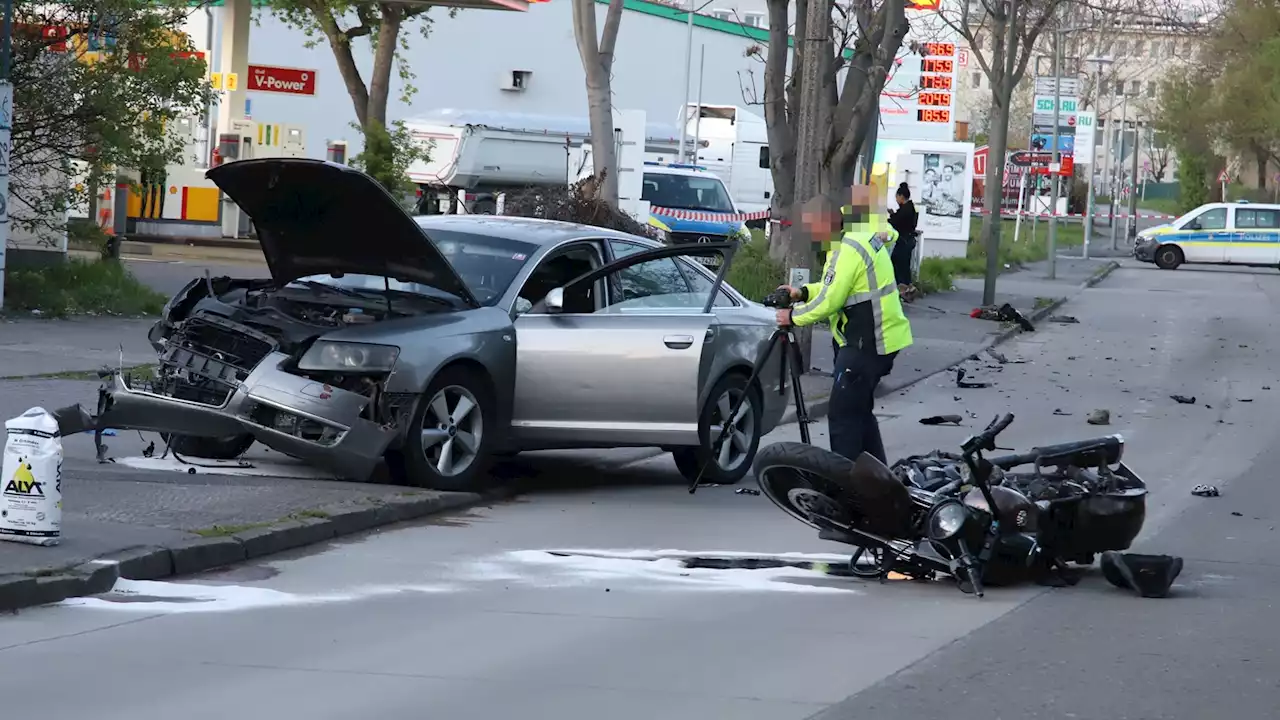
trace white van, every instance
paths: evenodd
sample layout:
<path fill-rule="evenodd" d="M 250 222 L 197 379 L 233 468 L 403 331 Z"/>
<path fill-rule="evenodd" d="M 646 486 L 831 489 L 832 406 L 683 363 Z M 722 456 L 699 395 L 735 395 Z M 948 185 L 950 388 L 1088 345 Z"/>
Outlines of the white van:
<path fill-rule="evenodd" d="M 1151 262 L 1163 269 L 1174 269 L 1185 263 L 1222 264 L 1280 267 L 1280 204 L 1257 204 L 1240 201 L 1227 203 L 1212 203 L 1200 206 L 1170 223 L 1142 230 L 1137 235 L 1133 256 L 1140 261 Z"/>

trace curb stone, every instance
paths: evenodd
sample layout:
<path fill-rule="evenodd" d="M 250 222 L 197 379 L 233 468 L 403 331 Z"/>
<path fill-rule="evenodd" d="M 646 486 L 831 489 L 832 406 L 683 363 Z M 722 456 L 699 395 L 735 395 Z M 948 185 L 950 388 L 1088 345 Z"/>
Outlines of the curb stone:
<path fill-rule="evenodd" d="M 138 546 L 111 552 L 72 567 L 43 571 L 39 574 L 0 574 L 0 612 L 59 602 L 66 599 L 110 591 L 117 579 L 154 580 L 203 572 L 395 523 L 467 508 L 505 498 L 505 493 L 424 493 L 372 500 L 362 505 L 344 504 L 321 508 L 316 517 L 291 519 L 221 537 L 194 537 L 170 546 Z"/>
<path fill-rule="evenodd" d="M 1019 328 L 1015 327 L 997 334 L 985 342 L 981 349 L 962 358 L 944 368 L 931 373 L 900 382 L 882 382 L 878 387 L 876 393 L 877 399 L 908 388 L 929 378 L 952 369 L 960 364 L 976 358 L 989 349 L 1003 343 L 1022 332 Z M 1120 267 L 1120 263 L 1112 259 L 1078 286 L 1081 290 L 1091 288 L 1102 282 L 1116 269 Z M 830 406 L 829 396 L 814 399 L 806 405 L 811 421 L 828 415 Z M 1036 310 L 1030 315 L 1029 320 L 1035 324 L 1055 312 L 1072 298 L 1062 296 L 1049 305 Z M 778 425 L 790 424 L 798 420 L 793 406 L 789 406 Z"/>

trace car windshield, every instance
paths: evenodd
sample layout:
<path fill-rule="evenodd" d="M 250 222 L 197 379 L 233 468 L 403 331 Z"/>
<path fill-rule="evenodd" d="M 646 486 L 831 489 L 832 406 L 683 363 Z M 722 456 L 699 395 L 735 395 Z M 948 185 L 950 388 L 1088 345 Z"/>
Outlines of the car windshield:
<path fill-rule="evenodd" d="M 643 177 L 642 199 L 658 207 L 729 213 L 734 212 L 733 204 L 722 182 L 714 176 L 673 174 L 645 173 Z"/>
<path fill-rule="evenodd" d="M 436 229 L 431 229 L 429 234 L 436 246 L 449 261 L 479 302 L 483 305 L 493 305 L 501 298 L 523 266 L 534 253 L 536 246 L 529 243 L 483 235 Z M 380 276 L 348 274 L 339 279 L 323 274 L 300 279 L 348 289 L 384 291 L 384 279 Z M 393 280 L 388 284 L 392 290 L 436 297 L 448 296 L 443 291 L 423 284 Z"/>

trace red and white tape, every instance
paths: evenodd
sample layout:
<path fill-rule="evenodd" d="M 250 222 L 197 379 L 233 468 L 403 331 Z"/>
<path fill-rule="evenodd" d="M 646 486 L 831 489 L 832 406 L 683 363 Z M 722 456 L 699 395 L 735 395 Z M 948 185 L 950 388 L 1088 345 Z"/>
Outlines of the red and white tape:
<path fill-rule="evenodd" d="M 1038 213 L 1027 211 L 1021 211 L 1002 210 L 1002 216 L 1014 217 L 1020 214 L 1025 217 L 1064 217 L 1082 218 L 1087 215 L 1083 213 L 1050 213 L 1044 212 Z M 1109 216 L 1105 213 L 1094 213 L 1093 218 L 1111 217 L 1123 219 L 1131 217 L 1142 219 L 1175 219 L 1181 216 L 1158 214 L 1139 214 L 1133 215 L 1117 213 Z M 974 214 L 985 214 L 985 210 L 981 208 L 974 208 L 970 211 Z"/>
<path fill-rule="evenodd" d="M 650 206 L 651 214 L 673 217 L 677 219 L 710 222 L 744 222 L 768 218 L 771 214 L 770 210 L 747 213 L 715 213 L 667 208 L 656 206 Z"/>

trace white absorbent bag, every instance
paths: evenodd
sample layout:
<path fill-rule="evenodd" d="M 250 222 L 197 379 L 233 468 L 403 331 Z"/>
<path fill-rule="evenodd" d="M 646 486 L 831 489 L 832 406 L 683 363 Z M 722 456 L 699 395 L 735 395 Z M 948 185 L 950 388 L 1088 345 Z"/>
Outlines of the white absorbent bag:
<path fill-rule="evenodd" d="M 0 540 L 47 546 L 57 545 L 60 540 L 62 511 L 61 478 L 63 448 L 57 420 L 42 407 L 33 407 L 21 415 L 5 422 L 6 440 L 3 455 L 3 469 L 0 475 Z"/>

